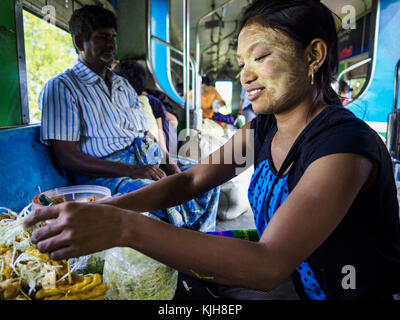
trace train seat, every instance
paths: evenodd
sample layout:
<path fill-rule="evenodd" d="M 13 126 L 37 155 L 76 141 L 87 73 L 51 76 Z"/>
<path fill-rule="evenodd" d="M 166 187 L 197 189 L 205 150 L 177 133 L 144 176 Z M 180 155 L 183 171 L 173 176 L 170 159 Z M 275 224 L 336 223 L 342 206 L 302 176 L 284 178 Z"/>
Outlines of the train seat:
<path fill-rule="evenodd" d="M 0 130 L 0 144 L 5 151 L 0 152 L 0 175 L 2 185 L 0 195 L 0 206 L 13 210 L 18 212 L 26 206 L 31 203 L 33 197 L 39 193 L 39 188 L 43 191 L 59 187 L 70 185 L 70 181 L 57 166 L 49 148 L 40 143 L 40 125 L 30 126 Z"/>

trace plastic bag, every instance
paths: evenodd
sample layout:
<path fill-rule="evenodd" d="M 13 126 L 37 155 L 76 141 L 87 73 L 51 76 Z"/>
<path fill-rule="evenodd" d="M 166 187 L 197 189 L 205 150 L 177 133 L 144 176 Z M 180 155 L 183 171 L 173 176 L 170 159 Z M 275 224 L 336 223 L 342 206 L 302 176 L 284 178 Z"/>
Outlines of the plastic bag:
<path fill-rule="evenodd" d="M 71 271 L 74 271 L 80 274 L 93 274 L 98 273 L 102 275 L 105 261 L 105 256 L 107 249 L 93 254 L 69 259 L 71 266 Z"/>
<path fill-rule="evenodd" d="M 118 248 L 108 249 L 105 258 L 103 277 L 103 281 L 109 288 L 106 295 L 106 299 L 115 300 L 170 300 L 174 297 L 177 285 L 178 271 L 167 266 L 137 251 L 130 248 Z"/>

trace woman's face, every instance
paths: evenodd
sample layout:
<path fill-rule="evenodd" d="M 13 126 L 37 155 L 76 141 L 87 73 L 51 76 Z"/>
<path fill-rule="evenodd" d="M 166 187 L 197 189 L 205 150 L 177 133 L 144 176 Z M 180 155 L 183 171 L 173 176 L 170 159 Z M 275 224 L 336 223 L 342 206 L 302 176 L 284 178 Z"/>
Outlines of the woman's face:
<path fill-rule="evenodd" d="M 238 63 L 241 68 L 241 82 L 247 91 L 254 110 L 258 113 L 265 114 L 277 114 L 288 110 L 304 99 L 310 92 L 310 80 L 308 71 L 309 69 L 304 49 L 299 48 L 297 44 L 283 32 L 262 26 L 257 23 L 250 23 L 241 30 L 238 40 L 238 46 L 237 53 Z"/>

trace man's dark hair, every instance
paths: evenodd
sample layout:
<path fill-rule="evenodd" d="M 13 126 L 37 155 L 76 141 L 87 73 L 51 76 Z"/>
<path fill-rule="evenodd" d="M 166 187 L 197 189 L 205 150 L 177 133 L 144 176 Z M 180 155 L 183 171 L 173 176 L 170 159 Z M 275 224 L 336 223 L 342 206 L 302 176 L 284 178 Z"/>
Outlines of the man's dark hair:
<path fill-rule="evenodd" d="M 117 24 L 115 15 L 110 11 L 100 6 L 91 5 L 87 5 L 77 10 L 75 10 L 69 22 L 69 29 L 72 36 L 78 35 L 82 36 L 84 41 L 88 41 L 95 30 L 102 28 L 113 28 L 117 31 Z"/>
<path fill-rule="evenodd" d="M 211 80 L 206 76 L 203 76 L 202 79 L 202 83 L 207 85 L 208 86 L 212 85 L 211 84 Z"/>
<path fill-rule="evenodd" d="M 144 67 L 137 62 L 133 60 L 123 60 L 111 70 L 117 74 L 127 79 L 130 84 L 134 88 L 138 95 L 141 95 L 145 88 L 146 84 L 146 71 Z"/>
<path fill-rule="evenodd" d="M 244 13 L 240 22 L 238 31 L 240 32 L 248 23 L 252 22 L 283 32 L 303 47 L 305 48 L 313 39 L 318 38 L 325 40 L 328 48 L 327 56 L 324 63 L 315 75 L 315 82 L 318 92 L 317 98 L 322 97 L 327 104 L 341 104 L 339 96 L 333 89 L 331 85 L 334 81 L 338 68 L 338 40 L 336 27 L 333 14 L 327 7 L 318 0 L 256 0 L 253 4 L 248 7 Z"/>
<path fill-rule="evenodd" d="M 340 80 L 339 83 L 339 90 L 340 94 L 342 92 L 348 92 L 350 91 L 350 87 L 347 83 L 346 81 L 342 80 Z"/>

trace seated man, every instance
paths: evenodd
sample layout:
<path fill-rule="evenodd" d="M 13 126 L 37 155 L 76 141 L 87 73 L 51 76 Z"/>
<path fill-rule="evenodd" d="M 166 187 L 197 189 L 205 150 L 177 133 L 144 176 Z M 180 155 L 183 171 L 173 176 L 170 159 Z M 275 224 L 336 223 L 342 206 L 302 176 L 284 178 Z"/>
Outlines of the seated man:
<path fill-rule="evenodd" d="M 113 13 L 99 6 L 86 6 L 74 12 L 69 23 L 72 38 L 79 55 L 77 63 L 71 68 L 48 81 L 40 94 L 39 102 L 42 112 L 41 140 L 50 146 L 60 167 L 73 173 L 77 184 L 87 184 L 102 185 L 111 189 L 112 193 L 127 193 L 148 185 L 156 180 L 163 179 L 167 175 L 159 167 L 162 157 L 162 152 L 159 146 L 146 135 L 149 128 L 149 123 L 139 105 L 137 94 L 127 80 L 110 71 L 109 67 L 115 59 L 117 27 Z M 202 231 L 211 231 L 215 229 L 216 216 L 219 194 L 219 189 L 213 189 L 196 199 L 189 201 L 183 205 L 150 213 L 165 221 L 175 225 Z"/>
<path fill-rule="evenodd" d="M 156 138 L 158 143 L 164 152 L 167 162 L 170 160 L 169 155 L 169 151 L 173 154 L 177 154 L 177 144 L 178 140 L 176 131 L 175 129 L 168 119 L 168 112 L 162 102 L 157 98 L 147 92 L 145 88 L 147 80 L 146 71 L 137 61 L 127 59 L 120 62 L 112 68 L 112 71 L 128 80 L 131 85 L 139 96 L 139 98 L 146 99 L 142 102 L 145 104 L 149 104 L 151 108 L 154 119 L 155 117 L 157 131 Z"/>

